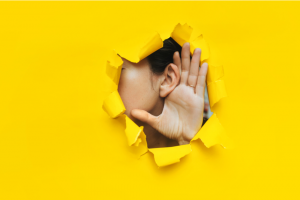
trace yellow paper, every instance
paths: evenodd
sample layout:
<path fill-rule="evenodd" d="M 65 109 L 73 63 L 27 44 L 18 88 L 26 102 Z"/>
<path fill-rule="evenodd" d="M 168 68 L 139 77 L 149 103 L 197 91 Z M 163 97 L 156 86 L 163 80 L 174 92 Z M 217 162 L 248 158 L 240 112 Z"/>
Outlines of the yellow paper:
<path fill-rule="evenodd" d="M 174 29 L 171 35 L 172 38 L 181 46 L 183 46 L 184 43 L 189 42 L 191 34 L 192 34 L 193 29 L 186 23 L 183 25 L 182 26 L 179 22 Z"/>
<path fill-rule="evenodd" d="M 95 2 L 6 2 L 0 4 L 0 152 L 0 200 L 104 200 L 108 199 L 125 200 L 153 199 L 162 200 L 195 199 L 206 200 L 300 200 L 299 184 L 300 170 L 300 128 L 299 124 L 300 100 L 299 90 L 300 86 L 299 40 L 300 2 L 266 1 L 204 1 L 148 2 L 124 1 L 112 2 L 107 1 Z M 124 131 L 126 126 L 118 118 L 112 119 L 101 108 L 103 101 L 110 93 L 107 87 L 114 84 L 106 74 L 107 52 L 120 36 L 135 34 L 136 30 L 157 30 L 166 40 L 179 20 L 184 20 L 194 29 L 191 38 L 196 30 L 203 31 L 203 35 L 210 47 L 209 63 L 223 64 L 226 90 L 230 98 L 218 105 L 216 114 L 229 136 L 233 138 L 237 147 L 232 151 L 228 151 L 217 145 L 207 149 L 200 140 L 191 142 L 192 152 L 186 156 L 178 163 L 165 167 L 157 168 L 152 152 L 147 153 L 138 160 L 134 153 L 135 146 L 128 146 Z"/>
<path fill-rule="evenodd" d="M 127 137 L 129 146 L 135 145 L 136 147 L 142 141 L 138 139 L 140 135 L 142 131 L 143 133 L 143 126 L 140 127 L 135 124 L 127 115 L 125 115 L 126 125 L 125 133 Z"/>
<path fill-rule="evenodd" d="M 109 116 L 113 118 L 115 118 L 119 116 L 125 112 L 126 110 L 121 98 L 118 92 L 119 91 L 114 91 L 104 100 L 103 105 L 102 107 L 104 111 L 106 111 Z"/>
<path fill-rule="evenodd" d="M 129 117 L 125 115 L 126 126 L 125 133 L 127 138 L 128 144 L 128 145 L 133 147 L 136 154 L 141 155 L 147 152 L 148 150 L 146 138 L 145 132 L 144 134 L 143 130 L 143 126 L 140 127 L 133 122 Z"/>
<path fill-rule="evenodd" d="M 118 45 L 115 49 L 118 54 L 122 57 L 125 58 L 130 61 L 136 63 L 143 59 L 157 50 L 163 47 L 163 42 L 158 32 L 152 32 L 152 33 L 140 35 L 136 37 L 128 39 L 129 40 L 124 41 Z"/>
<path fill-rule="evenodd" d="M 208 120 L 205 124 L 195 136 L 192 140 L 193 141 L 198 139 L 202 139 L 201 140 L 207 148 L 208 148 L 217 144 L 219 144 L 223 146 L 224 148 L 228 148 L 228 149 L 233 147 L 231 140 L 227 137 L 225 130 L 221 124 L 215 113 L 208 119 Z"/>
<path fill-rule="evenodd" d="M 210 52 L 209 51 L 209 47 L 205 39 L 204 39 L 202 34 L 198 36 L 195 40 L 191 41 L 190 40 L 190 39 L 193 29 L 186 23 L 183 25 L 182 26 L 179 22 L 175 27 L 171 35 L 171 36 L 179 45 L 183 46 L 184 43 L 189 42 L 190 42 L 190 50 L 191 55 L 193 55 L 195 48 L 199 48 L 202 50 L 201 55 L 200 61 L 207 60 L 209 57 Z"/>
<path fill-rule="evenodd" d="M 227 95 L 224 80 L 222 80 L 222 79 L 224 75 L 224 71 L 223 66 L 217 66 L 211 65 L 208 67 L 207 80 L 207 87 L 209 99 L 210 106 L 211 110 L 213 110 L 213 106 L 219 101 L 223 98 L 228 96 Z"/>
<path fill-rule="evenodd" d="M 148 150 L 152 153 L 153 153 L 156 164 L 160 167 L 161 167 L 173 164 L 179 162 L 180 162 L 180 158 L 184 157 L 192 151 L 190 143 L 185 145 L 176 146 L 172 147 L 156 148 L 151 148 Z"/>
<path fill-rule="evenodd" d="M 225 97 L 227 97 L 227 95 L 225 85 L 223 80 L 218 80 L 216 81 L 211 83 L 207 85 L 208 94 L 209 98 L 209 102 L 211 109 L 212 109 L 215 104 L 220 100 Z"/>
<path fill-rule="evenodd" d="M 196 48 L 200 48 L 201 50 L 201 55 L 200 59 L 201 63 L 205 60 L 207 60 L 208 59 L 210 54 L 209 49 L 209 47 L 205 39 L 204 39 L 202 34 L 199 36 L 194 40 L 190 43 L 190 51 L 192 56 L 195 49 Z"/>
<path fill-rule="evenodd" d="M 106 73 L 111 79 L 115 84 L 116 86 L 117 89 L 118 87 L 119 81 L 121 73 L 123 61 L 122 60 L 117 54 L 115 51 L 112 51 L 111 56 L 107 61 L 106 68 Z"/>
<path fill-rule="evenodd" d="M 207 78 L 207 82 L 208 84 L 215 81 L 220 80 L 224 75 L 224 71 L 223 66 L 217 66 L 211 65 L 208 67 Z"/>
<path fill-rule="evenodd" d="M 139 59 L 138 62 L 143 59 L 145 58 L 154 52 L 163 47 L 163 42 L 160 36 L 157 32 L 156 32 L 151 35 L 144 41 L 143 41 L 138 54 Z"/>
<path fill-rule="evenodd" d="M 112 80 L 117 84 L 120 79 L 116 76 L 120 76 L 120 67 L 122 64 L 122 59 L 117 54 L 126 59 L 132 62 L 137 62 L 151 54 L 163 46 L 162 40 L 157 32 L 144 35 L 141 35 L 137 38 L 129 39 L 121 44 L 116 48 L 116 52 L 113 52 L 107 66 L 107 73 Z M 179 159 L 191 152 L 191 144 L 179 146 L 149 149 L 154 155 L 156 164 L 160 167 L 170 165 L 181 161 Z M 219 79 L 223 77 L 224 72 L 222 66 L 212 66 L 208 71 L 208 90 L 210 103 L 211 107 L 221 99 L 226 96 L 224 81 Z M 140 127 L 133 122 L 128 116 L 125 116 L 126 126 L 125 132 L 129 146 L 133 147 L 141 147 L 137 150 L 139 155 L 148 151 L 146 139 L 146 136 L 143 131 L 143 127 Z M 118 117 L 125 112 L 125 109 L 121 99 L 117 91 L 114 91 L 104 102 L 103 107 L 108 114 L 114 118 Z M 171 36 L 176 42 L 182 46 L 185 42 L 189 42 L 191 34 L 193 29 L 187 24 L 182 25 L 177 23 L 171 35 Z M 191 53 L 192 55 L 195 48 L 201 48 L 202 52 L 201 61 L 209 58 L 209 48 L 202 34 L 191 43 Z M 202 138 L 209 146 L 213 142 L 218 143 L 223 137 L 224 133 L 217 136 L 213 135 L 221 132 L 213 130 L 211 134 L 208 131 Z M 213 117 L 213 124 L 216 123 Z M 220 127 L 223 126 L 219 123 Z"/>

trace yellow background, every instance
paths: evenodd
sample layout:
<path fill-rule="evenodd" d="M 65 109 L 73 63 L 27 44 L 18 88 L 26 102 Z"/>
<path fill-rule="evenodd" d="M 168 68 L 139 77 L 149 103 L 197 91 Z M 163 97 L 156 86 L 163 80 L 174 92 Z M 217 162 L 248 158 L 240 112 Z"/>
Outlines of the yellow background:
<path fill-rule="evenodd" d="M 182 199 L 299 199 L 299 123 L 299 97 L 300 75 L 299 53 L 300 39 L 299 16 L 300 2 L 113 2 L 0 2 L 0 199 Z M 221 102 L 222 110 L 218 115 L 221 122 L 235 143 L 235 150 L 225 150 L 218 146 L 208 149 L 199 141 L 194 141 L 192 153 L 181 159 L 181 163 L 158 169 L 151 154 L 146 154 L 139 161 L 128 146 L 121 122 L 110 119 L 101 107 L 103 99 L 110 91 L 111 81 L 105 74 L 105 64 L 109 49 L 127 36 L 140 30 L 147 31 L 158 30 L 165 39 L 178 22 L 187 22 L 195 29 L 194 33 L 202 33 L 209 44 L 215 63 L 224 65 L 226 89 L 229 97 Z"/>

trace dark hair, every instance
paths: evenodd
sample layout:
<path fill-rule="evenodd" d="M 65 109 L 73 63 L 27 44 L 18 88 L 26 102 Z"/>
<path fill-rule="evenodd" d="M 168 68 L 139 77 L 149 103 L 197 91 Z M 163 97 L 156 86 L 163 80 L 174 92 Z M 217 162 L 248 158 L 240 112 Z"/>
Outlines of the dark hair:
<path fill-rule="evenodd" d="M 181 51 L 182 47 L 172 38 L 171 37 L 163 41 L 163 47 L 160 49 L 149 55 L 147 58 L 150 65 L 151 71 L 156 74 L 160 74 L 164 72 L 165 68 L 171 63 L 173 63 L 173 56 L 176 51 L 178 51 L 181 58 Z"/>

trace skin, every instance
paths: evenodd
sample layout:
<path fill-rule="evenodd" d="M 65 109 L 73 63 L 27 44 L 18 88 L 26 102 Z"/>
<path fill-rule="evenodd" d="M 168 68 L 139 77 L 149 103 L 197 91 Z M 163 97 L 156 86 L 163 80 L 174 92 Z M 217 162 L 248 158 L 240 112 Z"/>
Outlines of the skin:
<path fill-rule="evenodd" d="M 204 95 L 206 78 L 208 63 L 203 63 L 199 71 L 201 51 L 199 48 L 195 49 L 192 59 L 190 61 L 190 47 L 189 43 L 185 43 L 182 47 L 181 60 L 178 52 L 175 52 L 173 58 L 174 63 L 169 64 L 165 69 L 163 74 L 157 75 L 152 73 L 147 59 L 143 59 L 138 63 L 133 63 L 123 58 L 123 65 L 118 90 L 125 106 L 126 110 L 125 114 L 133 120 L 138 126 L 144 126 L 144 131 L 146 135 L 148 147 L 150 148 L 174 146 L 188 144 L 200 129 L 202 125 L 204 106 Z"/>

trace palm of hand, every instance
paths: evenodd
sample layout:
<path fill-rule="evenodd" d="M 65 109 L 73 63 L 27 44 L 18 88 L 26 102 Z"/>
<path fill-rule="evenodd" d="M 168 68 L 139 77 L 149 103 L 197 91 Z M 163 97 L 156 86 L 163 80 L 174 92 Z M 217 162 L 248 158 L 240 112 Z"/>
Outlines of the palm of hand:
<path fill-rule="evenodd" d="M 201 53 L 200 49 L 195 50 L 191 61 L 190 58 L 190 51 L 189 44 L 185 43 L 182 48 L 182 60 L 180 59 L 179 54 L 174 54 L 174 62 L 182 71 L 179 85 L 166 97 L 163 112 L 156 118 L 157 124 L 156 129 L 168 138 L 177 140 L 181 144 L 187 144 L 195 135 L 201 127 L 203 121 L 204 101 L 204 94 L 207 69 L 207 63 L 203 64 L 199 71 L 200 57 Z"/>
<path fill-rule="evenodd" d="M 190 141 L 198 131 L 202 125 L 204 105 L 204 98 L 194 93 L 194 88 L 183 84 L 180 84 L 172 91 L 165 100 L 164 108 L 162 114 L 158 118 L 158 131 L 167 137 L 171 139 L 178 140 Z"/>
<path fill-rule="evenodd" d="M 190 58 L 190 48 L 189 43 L 185 43 L 182 48 L 181 57 L 182 55 L 182 60 L 181 60 L 178 52 L 175 52 L 173 59 L 174 63 L 182 73 L 177 75 L 179 83 L 177 81 L 175 86 L 165 99 L 162 113 L 156 117 L 145 111 L 136 109 L 131 112 L 132 115 L 140 120 L 149 124 L 160 133 L 171 139 L 177 140 L 181 146 L 181 144 L 187 144 L 195 135 L 201 127 L 203 121 L 204 101 L 204 96 L 207 68 L 208 67 L 207 63 L 203 63 L 200 70 L 199 69 L 201 50 L 196 48 L 191 61 Z"/>

